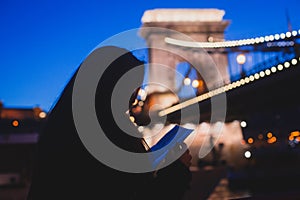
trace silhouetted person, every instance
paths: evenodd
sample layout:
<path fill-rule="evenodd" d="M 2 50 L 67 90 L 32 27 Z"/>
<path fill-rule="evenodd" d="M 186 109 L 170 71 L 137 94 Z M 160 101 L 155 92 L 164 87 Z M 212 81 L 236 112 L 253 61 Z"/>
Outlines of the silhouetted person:
<path fill-rule="evenodd" d="M 47 122 L 40 135 L 38 143 L 34 166 L 32 181 L 27 200 L 48 200 L 100 199 L 124 200 L 149 199 L 168 199 L 173 200 L 182 198 L 189 185 L 191 179 L 191 175 L 189 169 L 191 158 L 188 150 L 178 159 L 170 165 L 160 170 L 156 173 L 152 172 L 146 173 L 129 173 L 116 170 L 103 164 L 95 158 L 86 150 L 79 137 L 74 124 L 72 112 L 72 91 L 77 71 L 67 85 L 56 103 L 47 118 Z M 137 152 L 141 153 L 146 151 L 145 147 L 141 138 L 131 136 L 123 132 L 115 123 L 112 117 L 110 100 L 112 91 L 114 86 L 109 80 L 113 76 L 118 80 L 125 72 L 143 63 L 134 57 L 131 52 L 128 52 L 112 62 L 107 73 L 99 82 L 95 97 L 95 107 L 98 120 L 106 135 L 114 144 L 128 151 Z M 121 49 L 110 46 L 101 48 L 112 53 Z M 134 126 L 132 124 L 132 130 L 134 134 L 139 134 Z"/>

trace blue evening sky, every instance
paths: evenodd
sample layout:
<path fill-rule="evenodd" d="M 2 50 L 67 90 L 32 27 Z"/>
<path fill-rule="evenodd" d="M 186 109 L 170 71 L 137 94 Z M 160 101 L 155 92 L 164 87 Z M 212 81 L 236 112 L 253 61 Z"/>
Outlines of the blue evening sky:
<path fill-rule="evenodd" d="M 28 107 L 39 106 L 47 112 L 58 97 L 67 82 L 75 70 L 93 48 L 106 39 L 123 31 L 141 27 L 141 18 L 145 10 L 157 8 L 216 8 L 226 10 L 224 18 L 232 22 L 224 33 L 227 40 L 255 37 L 284 32 L 288 31 L 286 12 L 287 10 L 294 31 L 300 28 L 299 0 L 253 0 L 249 1 L 233 0 L 111 0 L 102 1 L 76 0 L 69 1 L 61 0 L 18 0 L 0 0 L 0 56 L 1 60 L 0 99 L 6 107 Z"/>

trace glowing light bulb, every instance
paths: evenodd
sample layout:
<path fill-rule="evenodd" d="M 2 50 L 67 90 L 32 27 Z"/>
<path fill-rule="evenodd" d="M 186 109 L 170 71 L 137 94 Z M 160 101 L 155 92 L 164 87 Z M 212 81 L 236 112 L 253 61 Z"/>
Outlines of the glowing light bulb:
<path fill-rule="evenodd" d="M 240 126 L 244 128 L 248 125 L 247 124 L 245 121 L 241 121 L 240 125 L 242 125 Z"/>
<path fill-rule="evenodd" d="M 249 159 L 251 156 L 251 152 L 250 151 L 246 151 L 244 154 L 245 158 Z"/>
<path fill-rule="evenodd" d="M 184 85 L 186 85 L 186 86 L 191 84 L 191 79 L 189 78 L 185 78 L 184 81 Z"/>
<path fill-rule="evenodd" d="M 193 80 L 192 83 L 192 87 L 197 88 L 199 85 L 199 81 L 197 80 Z"/>
<path fill-rule="evenodd" d="M 15 127 L 19 126 L 19 124 L 18 120 L 14 120 L 13 122 L 12 120 L 12 125 Z"/>

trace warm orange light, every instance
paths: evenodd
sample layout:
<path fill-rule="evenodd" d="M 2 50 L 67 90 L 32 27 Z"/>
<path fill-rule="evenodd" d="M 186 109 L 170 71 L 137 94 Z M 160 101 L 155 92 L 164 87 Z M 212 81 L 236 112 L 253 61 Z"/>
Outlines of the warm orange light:
<path fill-rule="evenodd" d="M 298 131 L 293 131 L 293 133 L 292 131 L 290 135 L 296 137 L 300 135 L 300 132 Z"/>
<path fill-rule="evenodd" d="M 251 138 L 248 138 L 248 143 L 251 144 L 254 142 L 253 138 L 249 137 Z"/>
<path fill-rule="evenodd" d="M 274 135 L 270 132 L 268 134 L 267 132 L 267 137 L 270 138 Z"/>
<path fill-rule="evenodd" d="M 271 143 L 269 144 L 274 143 L 277 141 L 277 138 L 274 136 L 268 139 L 268 143 Z"/>
<path fill-rule="evenodd" d="M 46 117 L 46 113 L 44 112 L 40 112 L 39 115 L 40 118 L 45 118 Z"/>
<path fill-rule="evenodd" d="M 244 145 L 246 144 L 245 140 L 241 140 L 241 144 Z"/>
<path fill-rule="evenodd" d="M 290 141 L 294 140 L 294 136 L 292 135 L 290 135 L 289 138 Z"/>
<path fill-rule="evenodd" d="M 199 86 L 200 87 L 204 86 L 203 85 L 203 81 L 202 80 L 198 80 Z"/>
<path fill-rule="evenodd" d="M 15 119 L 12 123 L 13 126 L 15 127 L 19 126 L 19 122 L 16 120 Z"/>
<path fill-rule="evenodd" d="M 300 136 L 296 137 L 296 139 L 299 143 L 300 141 Z"/>

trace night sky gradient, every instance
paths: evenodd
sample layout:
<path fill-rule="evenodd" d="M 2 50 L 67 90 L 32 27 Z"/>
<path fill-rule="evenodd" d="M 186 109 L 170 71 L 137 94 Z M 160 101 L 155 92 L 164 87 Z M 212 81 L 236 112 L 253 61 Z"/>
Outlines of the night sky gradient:
<path fill-rule="evenodd" d="M 90 52 L 100 43 L 106 39 L 120 32 L 141 27 L 141 18 L 145 10 L 157 8 L 213 8 L 222 9 L 226 12 L 224 19 L 232 21 L 225 33 L 225 38 L 229 40 L 262 36 L 288 31 L 287 17 L 290 21 L 294 31 L 300 28 L 299 0 L 253 0 L 249 1 L 233 0 L 137 0 L 124 1 L 118 0 L 95 1 L 81 0 L 75 1 L 53 0 L 34 1 L 30 0 L 0 0 L 0 41 L 1 60 L 0 99 L 6 107 L 28 107 L 39 106 L 47 112 L 59 96 L 63 89 L 75 70 Z"/>

